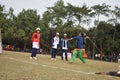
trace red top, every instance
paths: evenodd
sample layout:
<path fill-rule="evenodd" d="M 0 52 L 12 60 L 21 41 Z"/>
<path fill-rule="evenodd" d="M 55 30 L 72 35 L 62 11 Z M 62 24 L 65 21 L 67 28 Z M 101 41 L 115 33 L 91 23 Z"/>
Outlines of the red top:
<path fill-rule="evenodd" d="M 32 42 L 36 42 L 40 43 L 40 33 L 34 32 L 32 35 L 32 39 L 31 37 Z"/>

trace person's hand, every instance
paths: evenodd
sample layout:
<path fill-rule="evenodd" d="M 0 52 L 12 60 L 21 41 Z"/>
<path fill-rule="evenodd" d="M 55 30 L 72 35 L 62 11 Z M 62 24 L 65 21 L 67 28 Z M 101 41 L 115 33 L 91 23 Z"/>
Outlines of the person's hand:
<path fill-rule="evenodd" d="M 118 71 L 117 74 L 120 75 L 120 71 Z"/>
<path fill-rule="evenodd" d="M 71 38 L 67 39 L 68 41 L 73 39 Z"/>
<path fill-rule="evenodd" d="M 91 37 L 87 36 L 84 38 L 88 39 Z"/>

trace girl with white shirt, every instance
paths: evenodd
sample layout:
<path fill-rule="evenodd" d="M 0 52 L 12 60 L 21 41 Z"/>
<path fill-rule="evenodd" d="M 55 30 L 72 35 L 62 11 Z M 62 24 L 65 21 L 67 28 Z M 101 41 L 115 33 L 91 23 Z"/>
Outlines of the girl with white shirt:
<path fill-rule="evenodd" d="M 59 32 L 58 34 L 57 32 L 55 37 L 53 37 L 52 42 L 52 51 L 51 60 L 56 60 L 57 50 L 60 46 L 60 45 Z"/>

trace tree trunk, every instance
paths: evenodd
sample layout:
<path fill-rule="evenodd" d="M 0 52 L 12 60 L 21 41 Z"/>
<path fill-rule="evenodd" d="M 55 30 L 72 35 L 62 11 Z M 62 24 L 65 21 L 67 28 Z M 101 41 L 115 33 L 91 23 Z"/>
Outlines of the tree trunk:
<path fill-rule="evenodd" d="M 0 29 L 0 55 L 2 52 L 2 40 L 1 31 L 1 27 Z"/>

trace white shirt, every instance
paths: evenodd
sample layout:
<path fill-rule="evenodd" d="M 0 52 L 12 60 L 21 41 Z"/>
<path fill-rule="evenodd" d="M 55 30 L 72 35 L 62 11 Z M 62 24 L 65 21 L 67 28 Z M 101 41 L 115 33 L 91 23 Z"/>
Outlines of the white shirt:
<path fill-rule="evenodd" d="M 59 37 L 54 37 L 53 39 L 54 43 L 53 41 L 53 47 L 51 47 L 57 49 L 58 43 L 59 45 L 59 39 L 60 41 Z"/>
<path fill-rule="evenodd" d="M 67 50 L 68 49 L 68 46 L 67 43 L 68 41 L 66 39 L 61 39 L 62 40 L 62 49 L 64 49 Z M 64 44 L 64 41 L 65 41 L 65 44 Z M 65 46 L 64 46 L 65 45 Z"/>
<path fill-rule="evenodd" d="M 40 49 L 39 48 L 39 43 L 37 42 L 33 42 L 32 44 L 32 48 Z"/>

